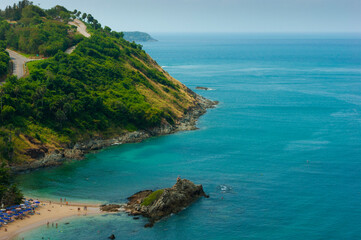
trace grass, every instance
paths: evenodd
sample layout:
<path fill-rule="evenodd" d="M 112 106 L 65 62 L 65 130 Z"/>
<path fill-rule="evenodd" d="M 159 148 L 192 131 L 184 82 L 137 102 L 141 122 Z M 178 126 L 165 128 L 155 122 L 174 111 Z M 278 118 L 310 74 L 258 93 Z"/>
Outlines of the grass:
<path fill-rule="evenodd" d="M 147 197 L 145 198 L 141 204 L 143 206 L 148 206 L 150 205 L 160 197 L 164 191 L 164 189 L 159 189 L 161 190 L 157 190 L 153 192 Z"/>

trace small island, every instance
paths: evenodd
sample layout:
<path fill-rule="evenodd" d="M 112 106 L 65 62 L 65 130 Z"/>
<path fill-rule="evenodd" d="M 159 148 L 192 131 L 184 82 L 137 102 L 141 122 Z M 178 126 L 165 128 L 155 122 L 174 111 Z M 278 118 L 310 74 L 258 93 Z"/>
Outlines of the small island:
<path fill-rule="evenodd" d="M 124 39 L 130 42 L 157 42 L 157 40 L 153 38 L 150 34 L 143 32 L 136 31 L 132 32 L 123 32 L 124 34 Z"/>
<path fill-rule="evenodd" d="M 186 179 L 182 179 L 178 177 L 176 184 L 170 188 L 160 189 L 155 191 L 149 190 L 141 191 L 135 194 L 128 198 L 129 201 L 125 207 L 125 211 L 134 216 L 141 215 L 149 219 L 149 223 L 144 226 L 147 227 L 152 227 L 156 221 L 158 221 L 164 217 L 171 215 L 169 214 L 177 213 L 181 211 L 190 205 L 195 201 L 201 197 L 209 198 L 203 190 L 202 185 L 197 185 L 190 181 Z"/>

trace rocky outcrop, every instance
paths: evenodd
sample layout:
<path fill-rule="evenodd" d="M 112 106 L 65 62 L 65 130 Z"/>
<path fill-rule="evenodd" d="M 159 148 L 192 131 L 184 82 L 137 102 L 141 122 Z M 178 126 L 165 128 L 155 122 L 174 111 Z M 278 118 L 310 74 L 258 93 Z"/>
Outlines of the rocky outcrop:
<path fill-rule="evenodd" d="M 125 207 L 125 211 L 134 216 L 139 215 L 149 218 L 149 223 L 144 226 L 146 227 L 152 227 L 155 222 L 171 214 L 180 212 L 191 204 L 200 197 L 204 197 L 208 198 L 209 196 L 204 193 L 202 185 L 196 185 L 192 182 L 186 179 L 182 179 L 178 178 L 176 183 L 173 187 L 164 189 L 158 190 L 154 192 L 149 190 L 139 192 L 128 198 L 129 202 Z"/>
<path fill-rule="evenodd" d="M 199 90 L 206 90 L 206 91 L 210 89 L 206 87 L 197 86 L 196 89 Z"/>
<path fill-rule="evenodd" d="M 56 166 L 60 165 L 64 162 L 71 159 L 80 160 L 84 158 L 84 155 L 92 151 L 100 150 L 100 149 L 114 145 L 129 143 L 134 143 L 141 142 L 146 139 L 151 137 L 170 134 L 180 131 L 197 130 L 196 123 L 199 117 L 206 113 L 207 108 L 212 108 L 219 103 L 218 102 L 209 100 L 189 90 L 190 93 L 194 95 L 197 100 L 194 106 L 186 112 L 183 118 L 179 119 L 176 123 L 172 125 L 166 122 L 160 126 L 145 130 L 140 130 L 132 132 L 126 132 L 117 137 L 110 139 L 105 139 L 99 138 L 77 143 L 70 147 L 61 150 L 49 151 L 43 149 L 39 151 L 29 151 L 28 153 L 34 160 L 34 161 L 17 165 L 10 166 L 13 172 L 23 172 L 48 167 Z"/>
<path fill-rule="evenodd" d="M 102 205 L 100 206 L 100 210 L 104 212 L 119 212 L 122 206 L 118 204 L 105 204 L 107 205 Z"/>

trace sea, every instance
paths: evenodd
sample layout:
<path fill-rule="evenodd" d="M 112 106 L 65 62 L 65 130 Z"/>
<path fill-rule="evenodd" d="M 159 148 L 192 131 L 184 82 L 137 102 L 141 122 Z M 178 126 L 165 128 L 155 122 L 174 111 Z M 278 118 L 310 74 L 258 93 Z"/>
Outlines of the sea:
<path fill-rule="evenodd" d="M 113 233 L 117 239 L 245 239 L 249 240 L 268 239 L 314 240 L 319 239 L 361 239 L 361 34 L 233 34 L 163 34 L 152 34 L 159 42 L 143 43 L 143 48 L 168 72 L 191 89 L 209 99 L 219 101 L 219 105 L 200 118 L 198 122 L 198 130 L 151 138 L 141 143 L 118 145 L 87 155 L 86 160 L 69 162 L 60 167 L 41 170 L 18 176 L 16 180 L 26 195 L 36 198 L 58 200 L 65 197 L 69 202 L 109 203 L 124 203 L 129 196 L 141 190 L 171 187 L 179 176 L 203 185 L 205 192 L 210 195 L 209 199 L 202 198 L 181 212 L 170 216 L 155 224 L 154 228 L 143 228 L 147 220 L 143 218 L 136 220 L 124 213 L 76 217 L 65 219 L 59 222 L 59 228 L 40 227 L 20 235 L 16 239 L 34 240 L 41 239 L 62 240 L 75 239 L 94 240 L 107 239 Z M 208 87 L 208 91 L 196 90 L 197 86 Z"/>

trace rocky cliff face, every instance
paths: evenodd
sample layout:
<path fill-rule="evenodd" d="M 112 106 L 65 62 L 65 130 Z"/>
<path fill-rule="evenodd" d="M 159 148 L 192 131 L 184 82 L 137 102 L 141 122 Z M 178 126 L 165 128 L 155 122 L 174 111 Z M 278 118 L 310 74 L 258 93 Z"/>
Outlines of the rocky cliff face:
<path fill-rule="evenodd" d="M 158 190 L 155 192 L 148 190 L 139 192 L 128 198 L 129 202 L 125 207 L 126 212 L 132 215 L 141 215 L 145 217 L 149 218 L 149 224 L 146 224 L 145 227 L 152 227 L 155 222 L 173 213 L 178 213 L 191 204 L 196 200 L 201 197 L 208 197 L 203 190 L 202 185 L 196 185 L 192 182 L 186 179 L 182 179 L 178 178 L 176 183 L 173 187 L 160 190 Z"/>
<path fill-rule="evenodd" d="M 22 172 L 47 167 L 57 166 L 60 165 L 67 160 L 75 159 L 79 160 L 84 158 L 84 155 L 92 151 L 99 150 L 109 146 L 130 143 L 140 142 L 150 137 L 171 134 L 179 131 L 196 130 L 196 123 L 198 118 L 205 113 L 207 108 L 213 108 L 218 102 L 211 101 L 199 95 L 195 95 L 197 100 L 197 101 L 194 107 L 188 110 L 184 117 L 178 120 L 178 122 L 173 125 L 166 123 L 162 124 L 161 126 L 150 129 L 131 132 L 127 132 L 115 138 L 109 139 L 94 139 L 84 142 L 80 142 L 71 147 L 51 152 L 46 149 L 39 154 L 34 152 L 28 153 L 34 155 L 34 161 L 20 165 L 11 166 L 13 172 Z M 195 94 L 190 89 L 189 91 Z"/>

